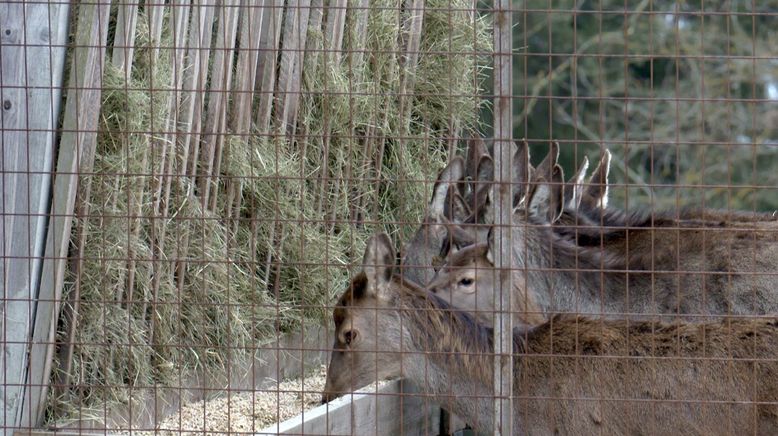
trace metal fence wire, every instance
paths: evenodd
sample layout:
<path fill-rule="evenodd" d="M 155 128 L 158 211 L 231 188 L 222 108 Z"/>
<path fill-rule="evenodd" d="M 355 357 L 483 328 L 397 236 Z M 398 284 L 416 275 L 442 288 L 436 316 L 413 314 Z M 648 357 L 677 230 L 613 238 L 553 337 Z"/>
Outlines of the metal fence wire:
<path fill-rule="evenodd" d="M 44 1 L 0 2 L 0 146 L 2 163 L 0 425 L 5 435 L 86 434 L 381 434 L 467 435 L 471 434 L 778 435 L 778 48 L 778 1 L 442 0 L 266 0 Z"/>

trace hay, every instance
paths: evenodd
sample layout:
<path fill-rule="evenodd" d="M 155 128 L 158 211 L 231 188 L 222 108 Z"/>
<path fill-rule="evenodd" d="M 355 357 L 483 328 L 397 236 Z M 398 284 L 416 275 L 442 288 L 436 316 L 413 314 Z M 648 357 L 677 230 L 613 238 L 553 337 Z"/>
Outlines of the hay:
<path fill-rule="evenodd" d="M 301 323 L 319 323 L 330 315 L 329 305 L 347 281 L 352 265 L 360 260 L 366 238 L 377 229 L 395 234 L 397 244 L 413 232 L 423 213 L 435 174 L 445 161 L 450 125 L 466 128 L 477 124 L 481 72 L 488 60 L 476 54 L 489 51 L 491 40 L 487 23 L 468 16 L 469 1 L 427 1 L 418 63 L 406 118 L 401 117 L 399 87 L 404 71 L 400 64 L 402 34 L 399 2 L 372 2 L 367 15 L 367 39 L 356 34 L 357 21 L 353 10 L 347 13 L 343 55 L 337 64 L 328 56 L 306 56 L 296 136 L 286 136 L 281 125 L 246 136 L 227 133 L 219 177 L 214 184 L 215 207 L 203 207 L 197 181 L 191 174 L 173 178 L 165 216 L 154 214 L 155 187 L 162 172 L 160 142 L 167 124 L 171 77 L 170 49 L 159 50 L 152 71 L 146 13 L 140 10 L 133 74 L 127 82 L 123 73 L 106 64 L 98 143 L 93 176 L 82 175 L 82 186 L 91 176 L 90 214 L 75 224 L 85 236 L 84 255 L 80 268 L 68 270 L 66 295 L 78 287 L 81 296 L 69 388 L 49 400 L 48 423 L 63 426 L 87 419 L 103 423 L 107 411 L 141 407 L 138 391 L 151 386 L 178 386 L 191 373 L 219 375 L 233 363 L 253 360 L 256 347 L 275 338 L 278 332 L 292 331 Z M 173 171 L 184 173 L 184 147 L 174 140 L 169 143 Z M 169 17 L 165 17 L 161 47 L 172 47 Z M 321 44 L 322 32 L 311 31 L 312 43 Z M 363 62 L 354 62 L 360 48 Z M 57 340 L 67 341 L 63 330 Z"/>

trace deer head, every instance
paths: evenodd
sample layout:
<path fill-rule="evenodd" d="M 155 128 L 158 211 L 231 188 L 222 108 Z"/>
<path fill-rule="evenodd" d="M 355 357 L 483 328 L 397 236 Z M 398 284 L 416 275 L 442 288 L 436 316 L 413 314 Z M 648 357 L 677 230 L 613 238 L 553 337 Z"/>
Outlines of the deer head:
<path fill-rule="evenodd" d="M 400 286 L 393 278 L 395 253 L 389 237 L 384 233 L 375 235 L 368 240 L 363 258 L 362 271 L 353 278 L 348 289 L 339 299 L 334 310 L 335 336 L 322 402 L 327 402 L 334 398 L 378 380 L 400 376 L 400 358 L 395 354 L 399 351 L 400 333 L 399 323 L 395 311 L 379 309 L 392 307 L 390 288 Z M 385 334 L 384 340 L 378 341 L 377 330 Z M 387 341 L 388 336 L 396 340 Z"/>
<path fill-rule="evenodd" d="M 448 233 L 446 226 L 454 216 L 469 213 L 456 188 L 457 183 L 462 179 L 464 170 L 464 162 L 461 157 L 456 157 L 439 173 L 425 217 L 419 228 L 404 248 L 401 263 L 403 270 L 402 275 L 413 282 L 424 285 L 430 281 L 434 273 L 433 264 L 434 259 L 441 256 Z M 451 215 L 447 219 L 447 214 Z"/>

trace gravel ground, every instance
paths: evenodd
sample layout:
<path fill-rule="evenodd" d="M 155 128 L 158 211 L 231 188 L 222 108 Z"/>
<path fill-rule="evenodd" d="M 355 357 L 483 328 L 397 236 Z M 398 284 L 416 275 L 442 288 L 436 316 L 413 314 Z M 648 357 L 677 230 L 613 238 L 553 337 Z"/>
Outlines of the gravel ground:
<path fill-rule="evenodd" d="M 228 397 L 218 398 L 208 401 L 200 401 L 184 405 L 179 411 L 166 418 L 157 426 L 156 431 L 126 431 L 119 434 L 142 436 L 150 435 L 173 436 L 182 436 L 225 435 L 233 433 L 251 433 L 262 429 L 274 423 L 284 421 L 319 405 L 326 378 L 326 366 L 322 365 L 318 370 L 301 378 L 284 381 L 263 391 L 259 391 L 234 393 Z M 377 386 L 371 385 L 359 391 L 372 391 Z M 383 386 L 386 382 L 379 382 L 378 387 Z"/>

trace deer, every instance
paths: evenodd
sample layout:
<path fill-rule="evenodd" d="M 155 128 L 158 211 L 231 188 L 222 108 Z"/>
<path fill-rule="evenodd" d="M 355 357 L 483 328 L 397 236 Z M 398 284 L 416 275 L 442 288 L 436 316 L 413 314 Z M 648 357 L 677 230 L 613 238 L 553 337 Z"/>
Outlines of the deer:
<path fill-rule="evenodd" d="M 401 262 L 403 276 L 408 280 L 421 285 L 426 285 L 432 278 L 434 274 L 434 266 L 446 255 L 442 251 L 447 245 L 445 240 L 456 230 L 447 228 L 454 221 L 454 215 L 459 216 L 464 213 L 452 209 L 452 204 L 462 204 L 461 200 L 454 203 L 453 198 L 457 194 L 458 186 L 462 181 L 464 174 L 464 160 L 460 157 L 455 157 L 439 172 L 426 213 L 418 229 L 404 247 Z"/>
<path fill-rule="evenodd" d="M 770 435 L 778 433 L 778 320 L 749 318 L 700 323 L 672 323 L 595 319 L 579 315 L 556 315 L 541 325 L 515 327 L 513 334 L 513 428 L 515 434 L 539 435 L 560 434 L 600 434 L 604 435 L 651 434 L 708 435 L 739 434 Z M 402 377 L 418 386 L 421 394 L 445 405 L 479 432 L 493 432 L 494 331 L 467 312 L 453 307 L 440 296 L 403 279 L 395 272 L 393 245 L 386 234 L 377 234 L 368 239 L 360 271 L 339 298 L 333 312 L 335 337 L 321 403 L 325 403 L 379 379 Z"/>
<path fill-rule="evenodd" d="M 778 313 L 778 221 L 709 221 L 701 219 L 680 219 L 659 213 L 642 215 L 642 220 L 630 219 L 627 226 L 593 227 L 590 233 L 597 243 L 582 243 L 581 232 L 574 240 L 555 224 L 564 209 L 563 173 L 557 164 L 536 173 L 535 182 L 525 184 L 526 206 L 514 211 L 512 226 L 512 262 L 514 286 L 523 289 L 523 296 L 515 292 L 517 322 L 537 322 L 554 313 L 575 312 L 600 316 L 619 314 L 630 316 L 646 315 L 679 317 L 689 320 L 704 316 Z M 456 243 L 460 248 L 475 244 L 473 249 L 449 254 L 449 259 L 428 285 L 432 293 L 438 293 L 456 306 L 486 316 L 494 310 L 493 297 L 495 285 L 491 255 L 493 241 L 482 242 L 471 238 Z M 528 181 L 528 170 L 523 170 L 523 180 Z M 605 209 L 603 216 L 608 217 L 610 212 Z"/>
<path fill-rule="evenodd" d="M 423 286 L 430 282 L 434 274 L 434 268 L 439 267 L 449 250 L 451 239 L 462 240 L 471 238 L 484 240 L 489 227 L 473 220 L 489 208 L 486 202 L 488 189 L 492 186 L 493 161 L 482 138 L 475 137 L 468 143 L 467 161 L 458 156 L 454 157 L 439 173 L 424 217 L 418 228 L 402 249 L 401 264 L 404 278 Z M 465 228 L 458 224 L 469 224 Z"/>

